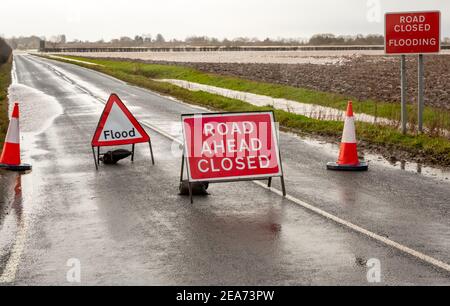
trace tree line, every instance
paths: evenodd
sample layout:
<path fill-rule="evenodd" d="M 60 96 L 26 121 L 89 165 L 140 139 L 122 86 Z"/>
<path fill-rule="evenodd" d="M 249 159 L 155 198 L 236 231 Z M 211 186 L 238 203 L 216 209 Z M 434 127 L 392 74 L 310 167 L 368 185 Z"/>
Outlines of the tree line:
<path fill-rule="evenodd" d="M 9 58 L 11 54 L 12 50 L 11 48 L 6 42 L 3 38 L 0 38 L 0 64 L 5 63 Z"/>
<path fill-rule="evenodd" d="M 275 39 L 271 38 L 262 39 L 256 38 L 240 37 L 232 39 L 221 39 L 205 36 L 190 36 L 183 40 L 171 39 L 167 41 L 162 34 L 158 34 L 154 37 L 150 35 L 137 35 L 133 38 L 125 36 L 106 42 L 102 40 L 95 42 L 72 41 L 63 46 L 71 46 L 78 45 L 82 46 L 91 45 L 95 45 L 99 47 L 104 47 L 108 46 L 117 47 L 174 46 L 287 46 L 310 45 L 382 45 L 384 42 L 384 37 L 381 35 L 375 35 L 337 36 L 330 34 L 317 34 L 308 39 L 279 38 Z"/>
<path fill-rule="evenodd" d="M 316 46 L 327 45 L 384 45 L 384 36 L 377 34 L 361 35 L 363 34 L 353 35 L 317 34 L 308 39 L 276 38 L 278 39 L 268 38 L 264 39 L 254 38 L 240 37 L 232 39 L 221 39 L 205 36 L 190 36 L 183 40 L 172 39 L 168 40 L 161 33 L 154 36 L 147 34 L 131 37 L 125 36 L 108 41 L 100 40 L 94 42 L 77 40 L 66 41 L 66 35 L 59 35 L 48 38 L 35 36 L 27 37 L 15 37 L 7 39 L 8 44 L 14 49 L 39 49 L 41 40 L 45 41 L 45 45 L 50 48 L 65 47 L 165 47 L 188 46 L 225 46 L 229 47 L 238 46 L 302 46 L 312 45 Z M 443 39 L 443 44 L 450 44 L 450 38 Z"/>

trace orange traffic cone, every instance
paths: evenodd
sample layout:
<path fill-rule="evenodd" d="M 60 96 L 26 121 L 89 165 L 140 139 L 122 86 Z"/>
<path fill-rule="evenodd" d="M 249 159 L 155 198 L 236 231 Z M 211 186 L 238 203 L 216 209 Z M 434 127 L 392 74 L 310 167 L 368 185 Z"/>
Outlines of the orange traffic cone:
<path fill-rule="evenodd" d="M 14 171 L 26 171 L 31 170 L 32 166 L 27 164 L 21 164 L 20 149 L 20 143 L 19 120 L 19 107 L 18 103 L 15 103 L 13 112 L 12 117 L 10 121 L 9 126 L 0 160 L 0 169 L 4 169 Z"/>
<path fill-rule="evenodd" d="M 327 170 L 353 171 L 368 171 L 368 164 L 365 162 L 360 162 L 358 156 L 354 119 L 352 103 L 353 102 L 349 101 L 348 105 L 343 134 L 340 150 L 339 160 L 335 163 L 327 163 Z"/>

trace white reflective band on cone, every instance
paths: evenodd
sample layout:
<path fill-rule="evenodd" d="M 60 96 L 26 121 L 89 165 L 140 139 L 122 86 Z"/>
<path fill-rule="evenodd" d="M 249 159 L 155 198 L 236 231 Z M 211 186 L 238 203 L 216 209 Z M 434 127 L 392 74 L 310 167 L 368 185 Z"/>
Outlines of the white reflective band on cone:
<path fill-rule="evenodd" d="M 354 121 L 354 117 L 347 117 L 345 121 L 344 130 L 343 134 L 342 143 L 356 143 L 356 135 Z"/>
<path fill-rule="evenodd" d="M 13 118 L 15 117 L 11 118 L 5 142 L 6 143 L 20 144 L 19 124 L 19 122 L 18 118 Z"/>

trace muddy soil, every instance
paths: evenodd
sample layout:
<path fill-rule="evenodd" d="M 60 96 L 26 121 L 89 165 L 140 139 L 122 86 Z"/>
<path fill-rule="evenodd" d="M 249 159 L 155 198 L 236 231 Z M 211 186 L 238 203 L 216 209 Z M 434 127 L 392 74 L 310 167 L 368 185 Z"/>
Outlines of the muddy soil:
<path fill-rule="evenodd" d="M 348 58 L 339 65 L 327 64 L 323 65 L 311 64 L 254 64 L 232 63 L 191 63 L 144 61 L 143 62 L 179 65 L 192 67 L 201 71 L 225 75 L 235 76 L 253 80 L 293 86 L 340 94 L 362 100 L 370 99 L 395 103 L 400 102 L 400 57 L 359 55 Z M 426 105 L 450 110 L 450 55 L 430 55 L 425 57 L 426 95 L 425 99 Z M 417 91 L 417 56 L 407 56 L 408 88 L 408 103 L 416 103 Z"/>

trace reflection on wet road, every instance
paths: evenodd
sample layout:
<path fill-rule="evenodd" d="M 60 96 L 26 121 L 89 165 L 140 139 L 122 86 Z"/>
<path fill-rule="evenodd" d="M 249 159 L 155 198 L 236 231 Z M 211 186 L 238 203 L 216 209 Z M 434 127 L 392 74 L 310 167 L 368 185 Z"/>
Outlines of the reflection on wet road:
<path fill-rule="evenodd" d="M 0 218 L 1 231 L 0 232 L 2 237 L 0 246 L 2 247 L 0 254 L 0 283 L 8 283 L 14 281 L 16 272 L 25 243 L 28 224 L 23 212 L 22 182 L 20 174 L 9 174 L 3 173 L 3 176 L 10 176 L 15 178 L 13 193 L 13 197 L 10 201 L 6 200 L 5 204 L 11 203 L 11 206 L 2 207 L 7 216 L 6 218 Z M 10 193 L 5 190 L 4 197 Z M 14 239 L 7 243 L 7 238 Z"/>
<path fill-rule="evenodd" d="M 67 284 L 67 261 L 72 258 L 80 259 L 82 284 L 213 285 L 367 284 L 367 268 L 364 263 L 374 257 L 382 262 L 382 284 L 450 284 L 448 273 L 411 256 L 360 235 L 250 182 L 215 185 L 210 188 L 211 196 L 196 199 L 194 207 L 186 199 L 177 195 L 180 157 L 172 154 L 173 140 L 147 129 L 153 140 L 157 164 L 153 168 L 149 162 L 147 145 L 137 146 L 136 162 L 124 161 L 116 167 L 103 166 L 97 173 L 92 160 L 90 142 L 102 109 L 99 97 L 106 99 L 108 93 L 116 92 L 141 121 L 155 125 L 174 137 L 178 135 L 176 125 L 182 113 L 191 113 L 199 110 L 80 67 L 19 54 L 15 59 L 19 85 L 12 91 L 11 96 L 20 97 L 23 108 L 49 103 L 58 111 L 42 131 L 33 127 L 28 132 L 39 130 L 26 144 L 24 153 L 34 165 L 34 173 L 22 178 L 23 214 L 28 222 L 24 245 L 12 282 L 16 284 Z M 289 194 L 310 203 L 323 210 L 445 262 L 450 262 L 450 227 L 448 223 L 448 197 L 450 193 L 447 182 L 420 176 L 375 163 L 370 173 L 357 175 L 326 172 L 324 168 L 326 161 L 335 159 L 336 155 L 293 135 L 282 133 L 281 142 Z M 30 100 L 25 93 L 27 86 L 41 93 Z M 30 118 L 30 126 L 38 119 Z"/>

